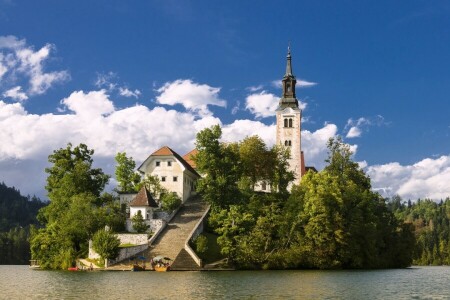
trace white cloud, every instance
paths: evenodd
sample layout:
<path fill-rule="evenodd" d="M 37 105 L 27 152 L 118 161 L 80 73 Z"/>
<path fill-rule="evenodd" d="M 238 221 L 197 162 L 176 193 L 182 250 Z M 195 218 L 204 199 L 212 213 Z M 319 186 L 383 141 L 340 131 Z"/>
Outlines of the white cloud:
<path fill-rule="evenodd" d="M 141 94 L 141 92 L 137 89 L 134 90 L 134 91 L 127 89 L 129 88 L 124 87 L 120 87 L 119 89 L 119 93 L 121 96 L 128 97 L 133 97 L 138 98 Z"/>
<path fill-rule="evenodd" d="M 267 125 L 263 123 L 258 121 L 246 120 L 236 120 L 230 124 L 224 125 L 222 129 L 223 133 L 223 140 L 229 142 L 235 142 L 240 140 L 248 136 L 257 135 L 261 137 L 269 147 L 275 144 L 275 128 L 276 128 L 275 124 Z"/>
<path fill-rule="evenodd" d="M 260 85 L 256 86 L 251 86 L 246 88 L 246 90 L 251 91 L 249 92 L 254 92 L 262 90 L 264 87 L 263 85 Z"/>
<path fill-rule="evenodd" d="M 15 99 L 23 101 L 25 96 L 36 95 L 44 93 L 55 84 L 69 80 L 71 75 L 66 71 L 61 71 L 45 72 L 44 69 L 45 62 L 49 59 L 51 51 L 54 50 L 54 45 L 47 44 L 36 52 L 33 46 L 27 46 L 25 40 L 20 40 L 16 37 L 12 36 L 0 36 L 0 48 L 2 51 L 0 54 L 0 79 L 5 75 L 8 79 L 4 81 L 9 84 L 3 86 L 10 92 L 17 80 L 24 79 L 28 80 L 29 85 L 25 92 L 22 92 L 22 96 Z"/>
<path fill-rule="evenodd" d="M 296 85 L 297 83 L 297 87 L 301 88 L 305 88 L 314 86 L 318 84 L 319 83 L 298 79 Z"/>
<path fill-rule="evenodd" d="M 325 124 L 324 127 L 312 132 L 305 130 L 302 131 L 302 149 L 304 152 L 305 162 L 307 166 L 315 166 L 318 170 L 322 169 L 325 165 L 325 160 L 327 157 L 327 143 L 329 139 L 336 136 L 337 132 L 337 126 L 333 124 Z"/>
<path fill-rule="evenodd" d="M 28 99 L 28 96 L 21 90 L 22 88 L 21 86 L 17 86 L 15 87 L 10 89 L 3 93 L 3 97 L 7 97 L 14 99 L 12 100 L 23 101 Z"/>
<path fill-rule="evenodd" d="M 371 118 L 361 117 L 356 120 L 351 119 L 353 118 L 348 119 L 347 123 L 344 129 L 345 130 L 349 129 L 347 133 L 346 138 L 354 138 L 359 137 L 362 135 L 363 131 L 367 131 L 370 126 L 378 126 L 388 125 L 389 123 L 385 121 L 384 117 L 380 115 Z"/>
<path fill-rule="evenodd" d="M 179 79 L 172 82 L 167 82 L 156 91 L 161 94 L 156 98 L 156 102 L 161 104 L 172 105 L 180 104 L 186 108 L 187 110 L 198 114 L 202 116 L 209 115 L 212 113 L 208 110 L 208 105 L 213 105 L 222 107 L 226 107 L 226 101 L 219 98 L 220 88 L 216 88 L 205 84 L 199 84 L 189 80 L 183 80 Z"/>
<path fill-rule="evenodd" d="M 450 156 L 442 156 L 436 159 L 428 158 L 424 159 L 414 164 L 403 166 L 396 162 L 379 165 L 369 166 L 367 172 L 372 180 L 373 189 L 380 191 L 384 196 L 391 196 L 397 194 L 406 199 L 416 200 L 418 198 L 430 198 L 435 200 L 444 199 L 450 196 L 450 164 Z"/>
<path fill-rule="evenodd" d="M 77 115 L 90 118 L 100 117 L 111 113 L 114 111 L 114 107 L 113 102 L 109 100 L 105 90 L 98 91 L 92 91 L 86 94 L 82 91 L 73 92 L 68 98 L 61 100 L 61 104 L 66 105 L 68 109 L 76 113 Z"/>
<path fill-rule="evenodd" d="M 297 79 L 296 82 L 296 87 L 299 88 L 306 88 L 314 86 L 318 84 L 318 83 L 305 80 L 299 79 Z M 282 81 L 278 79 L 279 80 L 273 80 L 271 85 L 277 88 L 281 88 L 282 86 Z"/>
<path fill-rule="evenodd" d="M 273 94 L 263 91 L 256 94 L 252 94 L 246 97 L 246 109 L 248 110 L 257 117 L 260 118 L 270 117 L 275 115 L 275 111 L 278 105 L 279 98 Z"/>
<path fill-rule="evenodd" d="M 346 138 L 351 138 L 360 137 L 362 132 L 360 131 L 362 130 L 355 126 L 352 126 L 349 130 L 346 136 Z"/>

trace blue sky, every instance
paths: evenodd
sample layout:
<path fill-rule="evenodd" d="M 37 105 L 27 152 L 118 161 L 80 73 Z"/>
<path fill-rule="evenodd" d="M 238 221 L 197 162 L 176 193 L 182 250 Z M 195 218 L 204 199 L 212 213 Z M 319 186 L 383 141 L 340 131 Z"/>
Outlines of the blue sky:
<path fill-rule="evenodd" d="M 447 1 L 253 1 L 30 1 L 0 0 L 0 132 L 0 180 L 16 186 L 26 193 L 35 193 L 45 198 L 43 170 L 48 153 L 70 141 L 74 143 L 84 142 L 97 151 L 96 162 L 113 175 L 113 155 L 118 151 L 127 151 L 139 162 L 155 149 L 166 144 L 182 154 L 192 148 L 196 131 L 216 123 L 223 125 L 225 140 L 238 140 L 250 134 L 259 134 L 270 144 L 274 142 L 272 109 L 281 93 L 277 84 L 284 73 L 287 43 L 291 43 L 294 73 L 302 83 L 297 92 L 303 107 L 303 146 L 308 164 L 323 167 L 326 138 L 340 134 L 355 148 L 355 157 L 373 179 L 374 188 L 386 195 L 398 193 L 406 198 L 428 197 L 439 199 L 450 195 L 450 5 Z"/>

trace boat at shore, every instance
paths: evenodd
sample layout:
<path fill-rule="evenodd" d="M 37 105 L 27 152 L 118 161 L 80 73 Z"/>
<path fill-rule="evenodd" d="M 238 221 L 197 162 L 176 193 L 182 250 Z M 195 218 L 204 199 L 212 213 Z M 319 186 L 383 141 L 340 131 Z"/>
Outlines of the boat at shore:
<path fill-rule="evenodd" d="M 171 263 L 172 261 L 170 258 L 162 256 L 158 256 L 152 259 L 152 264 L 153 270 L 157 271 L 158 272 L 166 272 L 170 270 Z"/>

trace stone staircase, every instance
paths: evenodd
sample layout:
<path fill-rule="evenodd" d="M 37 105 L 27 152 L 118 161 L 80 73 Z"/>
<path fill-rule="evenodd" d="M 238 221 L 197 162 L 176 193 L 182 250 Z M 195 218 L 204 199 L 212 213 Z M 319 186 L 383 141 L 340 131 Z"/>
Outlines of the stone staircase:
<path fill-rule="evenodd" d="M 172 270 L 197 270 L 201 269 L 184 249 L 185 242 L 191 232 L 206 211 L 208 206 L 200 197 L 196 196 L 187 200 L 177 213 L 150 247 L 147 257 L 152 258 L 159 255 L 173 259 Z"/>

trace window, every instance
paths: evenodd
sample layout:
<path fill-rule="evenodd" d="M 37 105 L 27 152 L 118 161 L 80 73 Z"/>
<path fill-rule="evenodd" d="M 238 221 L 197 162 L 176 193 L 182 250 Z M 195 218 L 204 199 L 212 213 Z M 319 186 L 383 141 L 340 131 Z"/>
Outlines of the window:
<path fill-rule="evenodd" d="M 291 119 L 290 117 L 289 122 L 289 127 L 293 127 L 292 117 Z"/>
<path fill-rule="evenodd" d="M 160 161 L 156 161 L 156 167 L 159 167 L 160 165 Z"/>
<path fill-rule="evenodd" d="M 288 127 L 288 119 L 284 119 L 284 127 Z"/>
<path fill-rule="evenodd" d="M 266 188 L 266 182 L 262 182 L 261 186 L 261 190 L 264 190 L 265 192 Z"/>
<path fill-rule="evenodd" d="M 285 146 L 288 146 L 288 141 L 286 139 L 285 143 Z"/>
<path fill-rule="evenodd" d="M 172 166 L 172 162 L 170 161 L 168 161 L 167 164 L 167 166 L 170 166 L 168 167 Z"/>
<path fill-rule="evenodd" d="M 177 182 L 178 181 L 178 177 L 177 176 L 173 176 L 173 182 Z"/>
<path fill-rule="evenodd" d="M 286 140 L 285 142 L 285 146 L 291 146 L 292 145 L 291 140 Z"/>
<path fill-rule="evenodd" d="M 291 141 L 289 139 L 288 143 L 288 146 L 291 146 Z"/>
<path fill-rule="evenodd" d="M 166 176 L 162 176 L 161 179 L 162 182 L 165 182 L 166 180 Z"/>

